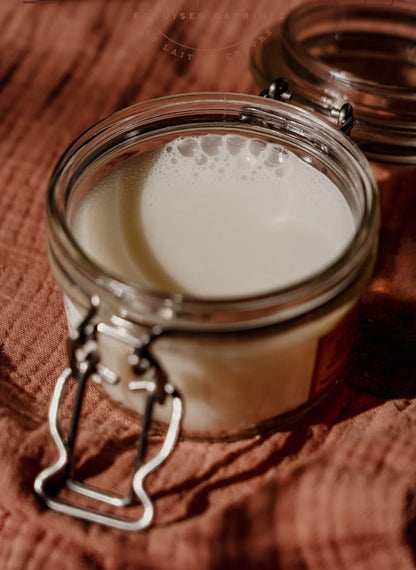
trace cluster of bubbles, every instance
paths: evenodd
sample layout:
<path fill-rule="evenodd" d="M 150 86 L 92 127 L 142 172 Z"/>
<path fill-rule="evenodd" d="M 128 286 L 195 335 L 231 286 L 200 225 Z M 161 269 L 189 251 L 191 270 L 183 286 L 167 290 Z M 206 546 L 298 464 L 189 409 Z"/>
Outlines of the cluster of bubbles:
<path fill-rule="evenodd" d="M 250 138 L 234 134 L 204 134 L 206 135 L 181 137 L 167 144 L 159 151 L 157 161 L 153 168 L 177 175 L 185 176 L 191 174 L 196 177 L 208 174 L 214 174 L 225 175 L 243 180 L 254 180 L 259 174 L 259 169 L 263 171 L 262 176 L 284 176 L 285 170 L 284 166 L 290 154 L 281 146 L 256 138 Z"/>

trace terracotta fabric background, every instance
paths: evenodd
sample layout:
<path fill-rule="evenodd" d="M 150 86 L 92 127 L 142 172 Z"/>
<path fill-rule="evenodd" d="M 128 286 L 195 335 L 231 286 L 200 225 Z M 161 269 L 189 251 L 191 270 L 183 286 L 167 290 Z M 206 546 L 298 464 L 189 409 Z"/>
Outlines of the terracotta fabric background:
<path fill-rule="evenodd" d="M 230 443 L 180 442 L 171 460 L 149 479 L 149 489 L 157 504 L 156 525 L 147 533 L 129 534 L 80 523 L 44 509 L 31 490 L 37 473 L 57 456 L 48 431 L 47 411 L 55 380 L 66 365 L 66 330 L 61 294 L 50 271 L 47 258 L 44 220 L 46 184 L 55 162 L 72 139 L 97 120 L 129 104 L 167 94 L 206 90 L 258 93 L 248 67 L 249 43 L 297 2 L 280 0 L 230 1 L 166 1 L 58 0 L 42 3 L 2 0 L 0 7 L 0 541 L 0 570 L 49 570 L 215 569 L 408 570 L 415 568 L 416 466 L 416 223 L 416 169 L 375 165 L 381 191 L 383 216 L 380 256 L 374 277 L 364 297 L 358 346 L 358 370 L 339 396 L 309 422 L 267 437 Z M 113 490 L 124 490 L 129 478 L 137 427 L 91 392 L 88 399 L 78 445 L 78 476 Z M 203 12 L 209 15 L 203 19 L 181 21 L 173 12 Z M 223 15 L 247 12 L 250 18 Z"/>

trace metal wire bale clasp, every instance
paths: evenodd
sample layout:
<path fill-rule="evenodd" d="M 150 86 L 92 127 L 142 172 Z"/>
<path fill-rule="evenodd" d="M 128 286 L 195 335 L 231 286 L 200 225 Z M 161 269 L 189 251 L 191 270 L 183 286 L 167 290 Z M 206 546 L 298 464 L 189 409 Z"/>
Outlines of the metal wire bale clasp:
<path fill-rule="evenodd" d="M 150 344 L 160 332 L 138 340 L 131 362 L 133 369 L 138 377 L 143 374 L 147 377 L 143 380 L 138 379 L 129 383 L 129 390 L 144 390 L 146 394 L 146 401 L 131 487 L 126 496 L 120 496 L 74 480 L 74 448 L 86 385 L 91 376 L 96 373 L 99 362 L 96 339 L 97 335 L 97 325 L 93 322 L 99 305 L 98 298 L 92 297 L 90 310 L 76 332 L 69 340 L 69 354 L 70 366 L 59 377 L 54 390 L 49 412 L 49 422 L 50 432 L 59 452 L 58 460 L 38 474 L 34 483 L 34 489 L 49 508 L 76 518 L 123 530 L 138 531 L 147 528 L 153 521 L 155 508 L 145 486 L 145 478 L 163 463 L 173 451 L 179 434 L 183 412 L 182 397 L 168 381 L 166 375 L 150 353 Z M 143 507 L 142 517 L 136 520 L 102 512 L 73 504 L 57 496 L 58 490 L 66 487 L 74 493 L 94 499 L 98 504 L 103 503 L 121 508 L 141 503 Z M 146 455 L 154 405 L 165 403 L 167 399 L 171 399 L 171 417 L 162 447 L 156 455 L 146 462 Z M 61 411 L 69 381 L 73 376 L 77 382 L 77 388 L 67 437 L 63 433 L 61 425 Z"/>

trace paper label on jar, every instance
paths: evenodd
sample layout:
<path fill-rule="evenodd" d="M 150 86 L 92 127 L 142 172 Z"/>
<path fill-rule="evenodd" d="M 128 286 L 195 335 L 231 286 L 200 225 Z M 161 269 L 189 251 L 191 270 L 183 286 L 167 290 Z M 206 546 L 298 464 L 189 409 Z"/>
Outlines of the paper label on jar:
<path fill-rule="evenodd" d="M 341 378 L 347 367 L 354 342 L 358 323 L 358 308 L 356 305 L 352 310 L 347 313 L 334 329 L 320 339 L 317 351 L 309 399 L 313 398 L 321 392 L 336 380 Z"/>

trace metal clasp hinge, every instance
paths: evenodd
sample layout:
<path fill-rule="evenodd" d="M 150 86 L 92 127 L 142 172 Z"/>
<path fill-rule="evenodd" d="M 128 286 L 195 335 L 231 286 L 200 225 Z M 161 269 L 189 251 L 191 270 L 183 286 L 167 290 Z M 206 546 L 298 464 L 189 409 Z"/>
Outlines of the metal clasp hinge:
<path fill-rule="evenodd" d="M 331 118 L 336 121 L 336 125 L 340 130 L 346 134 L 349 134 L 354 125 L 355 119 L 354 120 L 353 107 L 349 102 L 343 104 L 340 108 L 333 107 L 328 110 L 328 113 Z M 288 81 L 282 77 L 278 77 L 269 86 L 260 92 L 259 96 L 276 100 L 288 102 L 294 99 L 294 94 L 290 89 Z M 299 102 L 302 104 L 305 102 L 301 101 Z"/>
<path fill-rule="evenodd" d="M 63 372 L 56 383 L 49 410 L 49 422 L 50 432 L 59 452 L 57 461 L 42 471 L 36 478 L 34 484 L 35 491 L 49 508 L 76 518 L 127 531 L 138 531 L 147 528 L 153 521 L 155 508 L 145 486 L 145 478 L 161 465 L 170 455 L 176 444 L 182 422 L 183 410 L 182 398 L 175 388 L 169 383 L 162 370 L 150 354 L 149 346 L 154 337 L 149 336 L 146 341 L 138 344 L 132 364 L 134 370 L 138 376 L 146 371 L 146 379 L 132 381 L 129 385 L 129 390 L 144 390 L 146 394 L 146 401 L 131 487 L 126 496 L 120 496 L 74 480 L 74 448 L 85 390 L 88 381 L 97 370 L 98 358 L 96 343 L 97 326 L 92 323 L 99 304 L 98 298 L 93 297 L 88 314 L 69 343 L 69 355 L 71 366 Z M 72 504 L 58 497 L 58 493 L 64 486 L 76 494 L 93 499 L 97 502 L 121 508 L 141 503 L 143 510 L 141 518 L 134 520 Z M 153 410 L 155 403 L 164 403 L 167 399 L 171 399 L 171 417 L 162 447 L 156 455 L 146 462 L 146 457 Z M 61 425 L 61 411 L 65 396 L 67 386 L 71 377 L 76 378 L 77 386 L 68 435 L 64 435 Z"/>

